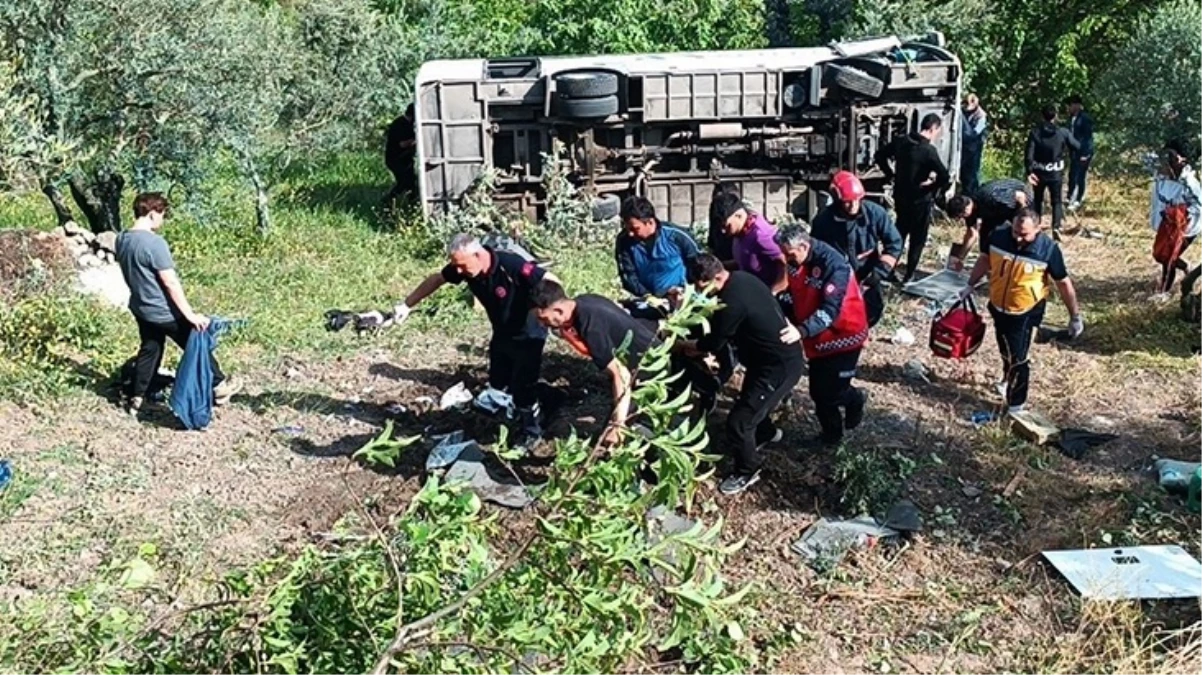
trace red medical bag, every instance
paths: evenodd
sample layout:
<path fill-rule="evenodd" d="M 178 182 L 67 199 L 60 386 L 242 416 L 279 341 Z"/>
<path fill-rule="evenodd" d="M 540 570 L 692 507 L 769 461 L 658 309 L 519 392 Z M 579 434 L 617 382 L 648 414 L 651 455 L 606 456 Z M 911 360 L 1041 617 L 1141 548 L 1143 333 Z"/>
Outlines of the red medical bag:
<path fill-rule="evenodd" d="M 986 330 L 985 323 L 970 295 L 954 307 L 932 322 L 930 333 L 930 348 L 936 357 L 958 359 L 972 355 L 982 344 Z"/>

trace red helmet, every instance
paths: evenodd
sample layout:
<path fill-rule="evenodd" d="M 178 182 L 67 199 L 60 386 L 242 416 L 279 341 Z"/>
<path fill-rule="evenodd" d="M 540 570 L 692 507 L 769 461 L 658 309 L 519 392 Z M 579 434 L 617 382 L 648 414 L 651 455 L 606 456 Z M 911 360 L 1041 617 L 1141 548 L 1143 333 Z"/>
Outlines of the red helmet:
<path fill-rule="evenodd" d="M 866 194 L 862 183 L 856 175 L 848 171 L 839 171 L 833 176 L 830 188 L 833 195 L 836 201 L 847 202 L 862 200 Z"/>

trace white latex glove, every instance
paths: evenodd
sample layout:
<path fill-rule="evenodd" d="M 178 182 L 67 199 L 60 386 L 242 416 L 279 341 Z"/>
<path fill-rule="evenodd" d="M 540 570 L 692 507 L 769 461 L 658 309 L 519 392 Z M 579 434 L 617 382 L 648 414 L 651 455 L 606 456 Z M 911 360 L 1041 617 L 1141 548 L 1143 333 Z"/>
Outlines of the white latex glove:
<path fill-rule="evenodd" d="M 780 333 L 780 339 L 783 344 L 792 344 L 796 343 L 802 339 L 802 333 L 797 327 L 792 324 L 788 324 Z"/>
<path fill-rule="evenodd" d="M 405 302 L 400 302 L 395 305 L 393 309 L 394 316 L 393 319 L 394 323 L 401 323 L 407 319 L 411 313 L 411 309 Z"/>
<path fill-rule="evenodd" d="M 1079 314 L 1075 316 L 1071 317 L 1069 324 L 1069 336 L 1074 339 L 1078 337 L 1083 333 L 1085 326 L 1083 319 Z"/>

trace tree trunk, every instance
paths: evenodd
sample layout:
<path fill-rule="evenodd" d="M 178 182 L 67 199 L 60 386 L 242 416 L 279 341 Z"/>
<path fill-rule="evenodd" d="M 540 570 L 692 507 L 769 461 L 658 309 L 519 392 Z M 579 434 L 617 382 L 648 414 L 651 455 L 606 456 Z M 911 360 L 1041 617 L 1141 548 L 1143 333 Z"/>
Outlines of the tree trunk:
<path fill-rule="evenodd" d="M 97 234 L 107 231 L 119 232 L 123 229 L 121 219 L 121 197 L 125 182 L 123 177 L 117 173 L 102 169 L 96 171 L 93 176 L 87 177 L 78 172 L 72 174 L 69 180 L 69 187 L 74 200 L 86 218 L 92 231 Z"/>
<path fill-rule="evenodd" d="M 65 202 L 61 190 L 51 182 L 48 181 L 42 185 L 42 191 L 48 198 L 55 212 L 58 225 L 61 226 L 70 221 L 74 221 L 74 216 Z"/>
<path fill-rule="evenodd" d="M 246 158 L 245 160 L 249 178 L 255 190 L 256 202 L 256 218 L 258 231 L 261 236 L 267 236 L 271 228 L 271 221 L 269 200 L 266 186 L 252 159 Z"/>

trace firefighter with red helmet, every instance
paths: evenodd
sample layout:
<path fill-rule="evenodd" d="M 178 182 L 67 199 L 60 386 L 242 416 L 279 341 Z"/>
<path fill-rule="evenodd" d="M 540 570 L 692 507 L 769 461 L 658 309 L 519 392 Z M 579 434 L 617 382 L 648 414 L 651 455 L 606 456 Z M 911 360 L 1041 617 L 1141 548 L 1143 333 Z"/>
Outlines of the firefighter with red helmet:
<path fill-rule="evenodd" d="M 892 219 L 883 207 L 865 199 L 866 193 L 862 183 L 856 175 L 848 171 L 840 171 L 833 176 L 830 188 L 832 202 L 816 215 L 812 223 L 811 236 L 831 246 L 842 254 L 849 263 L 862 289 L 870 327 L 878 322 L 884 311 L 884 301 L 879 285 L 891 275 L 903 249 L 902 239 Z"/>
<path fill-rule="evenodd" d="M 797 327 L 809 367 L 809 390 L 821 428 L 820 443 L 829 446 L 839 445 L 844 431 L 854 429 L 862 420 L 868 393 L 851 385 L 862 348 L 868 338 L 869 328 L 865 303 L 858 283 L 846 258 L 828 244 L 814 239 L 800 226 L 792 225 L 781 229 L 775 238 L 788 263 L 788 288 L 792 298 L 792 321 Z"/>

